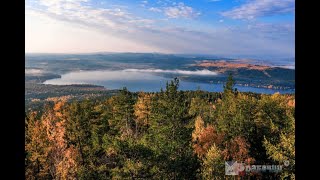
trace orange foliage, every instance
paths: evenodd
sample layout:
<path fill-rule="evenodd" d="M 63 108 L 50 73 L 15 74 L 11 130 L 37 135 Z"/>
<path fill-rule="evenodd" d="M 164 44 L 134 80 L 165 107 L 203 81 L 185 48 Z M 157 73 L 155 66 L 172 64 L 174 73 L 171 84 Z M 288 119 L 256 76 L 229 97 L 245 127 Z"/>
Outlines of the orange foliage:
<path fill-rule="evenodd" d="M 220 145 L 222 142 L 224 138 L 224 136 L 223 134 L 219 134 L 216 130 L 212 125 L 208 125 L 207 127 L 204 127 L 204 125 L 203 121 L 201 117 L 198 117 L 195 123 L 195 130 L 192 135 L 193 140 L 194 144 L 193 145 L 194 151 L 198 156 L 203 157 L 208 151 L 213 144 Z"/>
<path fill-rule="evenodd" d="M 48 156 L 50 149 L 50 147 L 48 143 L 45 130 L 40 121 L 35 118 L 37 114 L 34 111 L 31 115 L 30 119 L 27 123 L 25 149 L 27 153 L 28 151 L 30 163 L 26 169 L 26 179 L 43 178 L 47 177 L 49 174 L 49 166 L 47 162 Z M 35 173 L 38 176 L 34 177 Z"/>
<path fill-rule="evenodd" d="M 50 171 L 52 176 L 58 179 L 68 179 L 76 176 L 77 161 L 78 153 L 76 149 L 72 146 L 68 147 L 65 139 L 65 135 L 66 131 L 65 124 L 66 120 L 61 111 L 63 106 L 65 102 L 63 101 L 58 101 L 54 106 L 53 110 L 47 112 L 42 118 L 42 125 L 45 130 L 46 134 L 46 138 L 49 140 L 50 146 L 48 161 L 51 166 Z"/>
<path fill-rule="evenodd" d="M 44 100 L 47 101 L 54 101 L 52 102 L 56 103 L 60 101 L 61 101 L 65 102 L 73 97 L 74 96 L 69 95 L 65 96 L 61 96 L 55 97 L 50 97 Z"/>
<path fill-rule="evenodd" d="M 223 152 L 222 153 L 224 157 L 225 160 L 233 160 L 243 162 L 245 162 L 249 164 L 253 162 L 255 160 L 249 156 L 249 150 L 250 146 L 248 142 L 247 142 L 245 138 L 241 137 L 238 136 L 233 139 L 225 144 L 225 148 Z"/>
<path fill-rule="evenodd" d="M 75 176 L 77 172 L 77 163 L 75 159 L 78 155 L 78 151 L 72 146 L 64 150 L 63 154 L 64 156 L 62 159 L 57 165 L 56 169 L 57 177 L 59 177 L 62 179 L 73 179 L 70 177 L 75 177 Z"/>
<path fill-rule="evenodd" d="M 289 100 L 287 105 L 290 107 L 295 107 L 295 99 L 291 100 Z"/>

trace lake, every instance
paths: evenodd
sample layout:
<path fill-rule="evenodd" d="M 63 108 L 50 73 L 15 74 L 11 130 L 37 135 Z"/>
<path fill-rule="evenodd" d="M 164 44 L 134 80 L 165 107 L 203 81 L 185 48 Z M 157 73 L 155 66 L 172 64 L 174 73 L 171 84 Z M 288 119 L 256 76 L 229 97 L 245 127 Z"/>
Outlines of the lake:
<path fill-rule="evenodd" d="M 176 70 L 146 69 L 124 69 L 126 70 L 104 71 L 82 71 L 72 72 L 62 75 L 61 78 L 46 80 L 44 84 L 62 85 L 75 84 L 90 84 L 99 85 L 103 86 L 108 89 L 119 89 L 125 87 L 129 90 L 135 92 L 139 91 L 150 92 L 158 92 L 161 88 L 165 89 L 166 82 L 172 80 L 161 75 L 167 73 L 173 74 L 186 75 L 191 75 L 214 76 L 218 74 L 207 70 L 194 71 Z M 223 91 L 223 84 L 217 84 L 203 83 L 191 82 L 180 80 L 179 90 L 197 90 L 199 89 L 212 92 L 219 92 Z M 285 93 L 294 93 L 294 90 L 278 90 L 262 88 L 258 88 L 245 86 L 240 86 L 236 85 L 235 88 L 242 92 L 254 92 L 259 93 L 272 94 L 276 92 Z"/>

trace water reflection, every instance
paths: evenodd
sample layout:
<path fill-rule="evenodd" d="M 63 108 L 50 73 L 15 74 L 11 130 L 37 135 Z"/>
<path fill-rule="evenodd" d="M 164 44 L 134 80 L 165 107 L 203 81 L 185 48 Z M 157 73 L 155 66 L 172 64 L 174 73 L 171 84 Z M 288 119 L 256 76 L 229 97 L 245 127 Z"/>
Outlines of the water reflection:
<path fill-rule="evenodd" d="M 66 85 L 69 84 L 90 84 L 101 85 L 109 89 L 118 89 L 123 87 L 127 87 L 131 91 L 135 91 L 155 92 L 160 91 L 160 88 L 165 88 L 166 82 L 172 80 L 156 74 L 162 72 L 152 72 L 149 70 L 138 70 L 140 71 L 132 70 L 106 71 L 84 71 L 72 72 L 62 75 L 61 78 L 53 79 L 45 81 L 44 84 Z M 196 90 L 200 88 L 202 90 L 220 92 L 224 89 L 222 84 L 214 84 L 191 82 L 181 80 L 179 90 Z M 260 93 L 272 94 L 279 91 L 281 93 L 294 93 L 294 90 L 276 90 L 270 89 L 249 87 L 239 86 L 234 86 L 240 91 L 248 91 Z M 177 70 L 176 74 L 184 74 L 188 73 L 195 74 L 195 72 L 178 72 Z M 210 75 L 216 75 L 214 72 Z M 198 73 L 204 73 L 203 71 Z"/>

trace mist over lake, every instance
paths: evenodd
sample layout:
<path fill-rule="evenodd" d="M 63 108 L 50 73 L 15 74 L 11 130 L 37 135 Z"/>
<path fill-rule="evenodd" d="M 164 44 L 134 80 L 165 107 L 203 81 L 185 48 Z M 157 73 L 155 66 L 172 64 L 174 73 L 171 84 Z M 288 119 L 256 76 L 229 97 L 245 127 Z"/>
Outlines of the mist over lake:
<path fill-rule="evenodd" d="M 61 75 L 61 78 L 46 80 L 43 84 L 63 85 L 76 84 L 90 84 L 99 85 L 103 86 L 108 89 L 120 89 L 124 87 L 131 91 L 158 92 L 162 88 L 164 89 L 166 85 L 166 82 L 173 79 L 168 77 L 168 76 L 172 77 L 177 76 L 200 76 L 213 77 L 218 75 L 218 73 L 212 71 L 204 70 L 193 71 L 177 70 L 149 69 L 126 69 L 122 70 L 108 70 L 86 71 L 77 71 L 68 73 Z M 182 80 L 184 78 L 180 78 L 180 83 L 179 90 L 195 90 L 199 89 L 212 92 L 219 92 L 223 91 L 223 84 L 221 83 L 216 84 L 208 83 L 202 83 Z M 294 93 L 294 90 L 291 89 L 287 90 L 279 90 L 263 88 L 259 88 L 247 86 L 243 86 L 235 85 L 235 88 L 242 92 L 252 92 L 261 93 L 272 94 L 276 92 L 285 93 Z"/>

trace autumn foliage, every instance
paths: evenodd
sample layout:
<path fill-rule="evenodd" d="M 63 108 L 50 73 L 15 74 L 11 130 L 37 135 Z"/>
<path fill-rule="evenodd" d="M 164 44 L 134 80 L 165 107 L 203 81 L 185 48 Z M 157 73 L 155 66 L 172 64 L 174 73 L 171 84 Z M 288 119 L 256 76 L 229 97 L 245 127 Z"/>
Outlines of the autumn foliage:
<path fill-rule="evenodd" d="M 224 137 L 223 133 L 218 133 L 214 127 L 212 125 L 204 126 L 204 123 L 200 116 L 196 118 L 195 125 L 195 130 L 192 135 L 193 140 L 194 144 L 193 145 L 194 151 L 199 157 L 203 157 L 208 151 L 212 145 L 221 145 L 223 141 Z"/>
<path fill-rule="evenodd" d="M 43 108 L 41 112 L 35 111 L 28 113 L 26 117 L 26 134 L 25 151 L 26 179 L 226 179 L 224 163 L 231 160 L 251 164 L 258 162 L 262 164 L 280 164 L 287 160 L 291 164 L 281 173 L 267 174 L 270 179 L 293 179 L 295 175 L 295 120 L 294 116 L 295 106 L 295 100 L 293 95 L 266 95 L 234 92 L 233 87 L 233 82 L 229 83 L 223 93 L 212 93 L 201 91 L 178 91 L 179 80 L 167 84 L 166 90 L 156 93 L 133 93 L 124 89 L 117 95 L 96 100 L 88 100 L 71 102 L 65 98 L 54 98 Z M 262 173 L 251 174 L 246 173 L 247 178 L 260 178 L 266 175 Z"/>
<path fill-rule="evenodd" d="M 34 120 L 28 129 L 30 128 L 31 132 L 29 130 L 28 134 L 30 138 L 30 145 L 28 142 L 26 145 L 26 151 L 31 152 L 30 160 L 35 161 L 37 170 L 42 173 L 37 174 L 39 178 L 51 177 L 55 179 L 65 179 L 69 178 L 76 177 L 77 169 L 77 161 L 78 153 L 74 147 L 68 145 L 65 139 L 65 135 L 66 131 L 65 126 L 65 120 L 62 114 L 62 109 L 65 102 L 63 101 L 57 101 L 52 110 L 47 109 L 49 110 L 41 117 L 41 121 L 37 120 Z M 29 151 L 32 149 L 34 151 Z"/>

